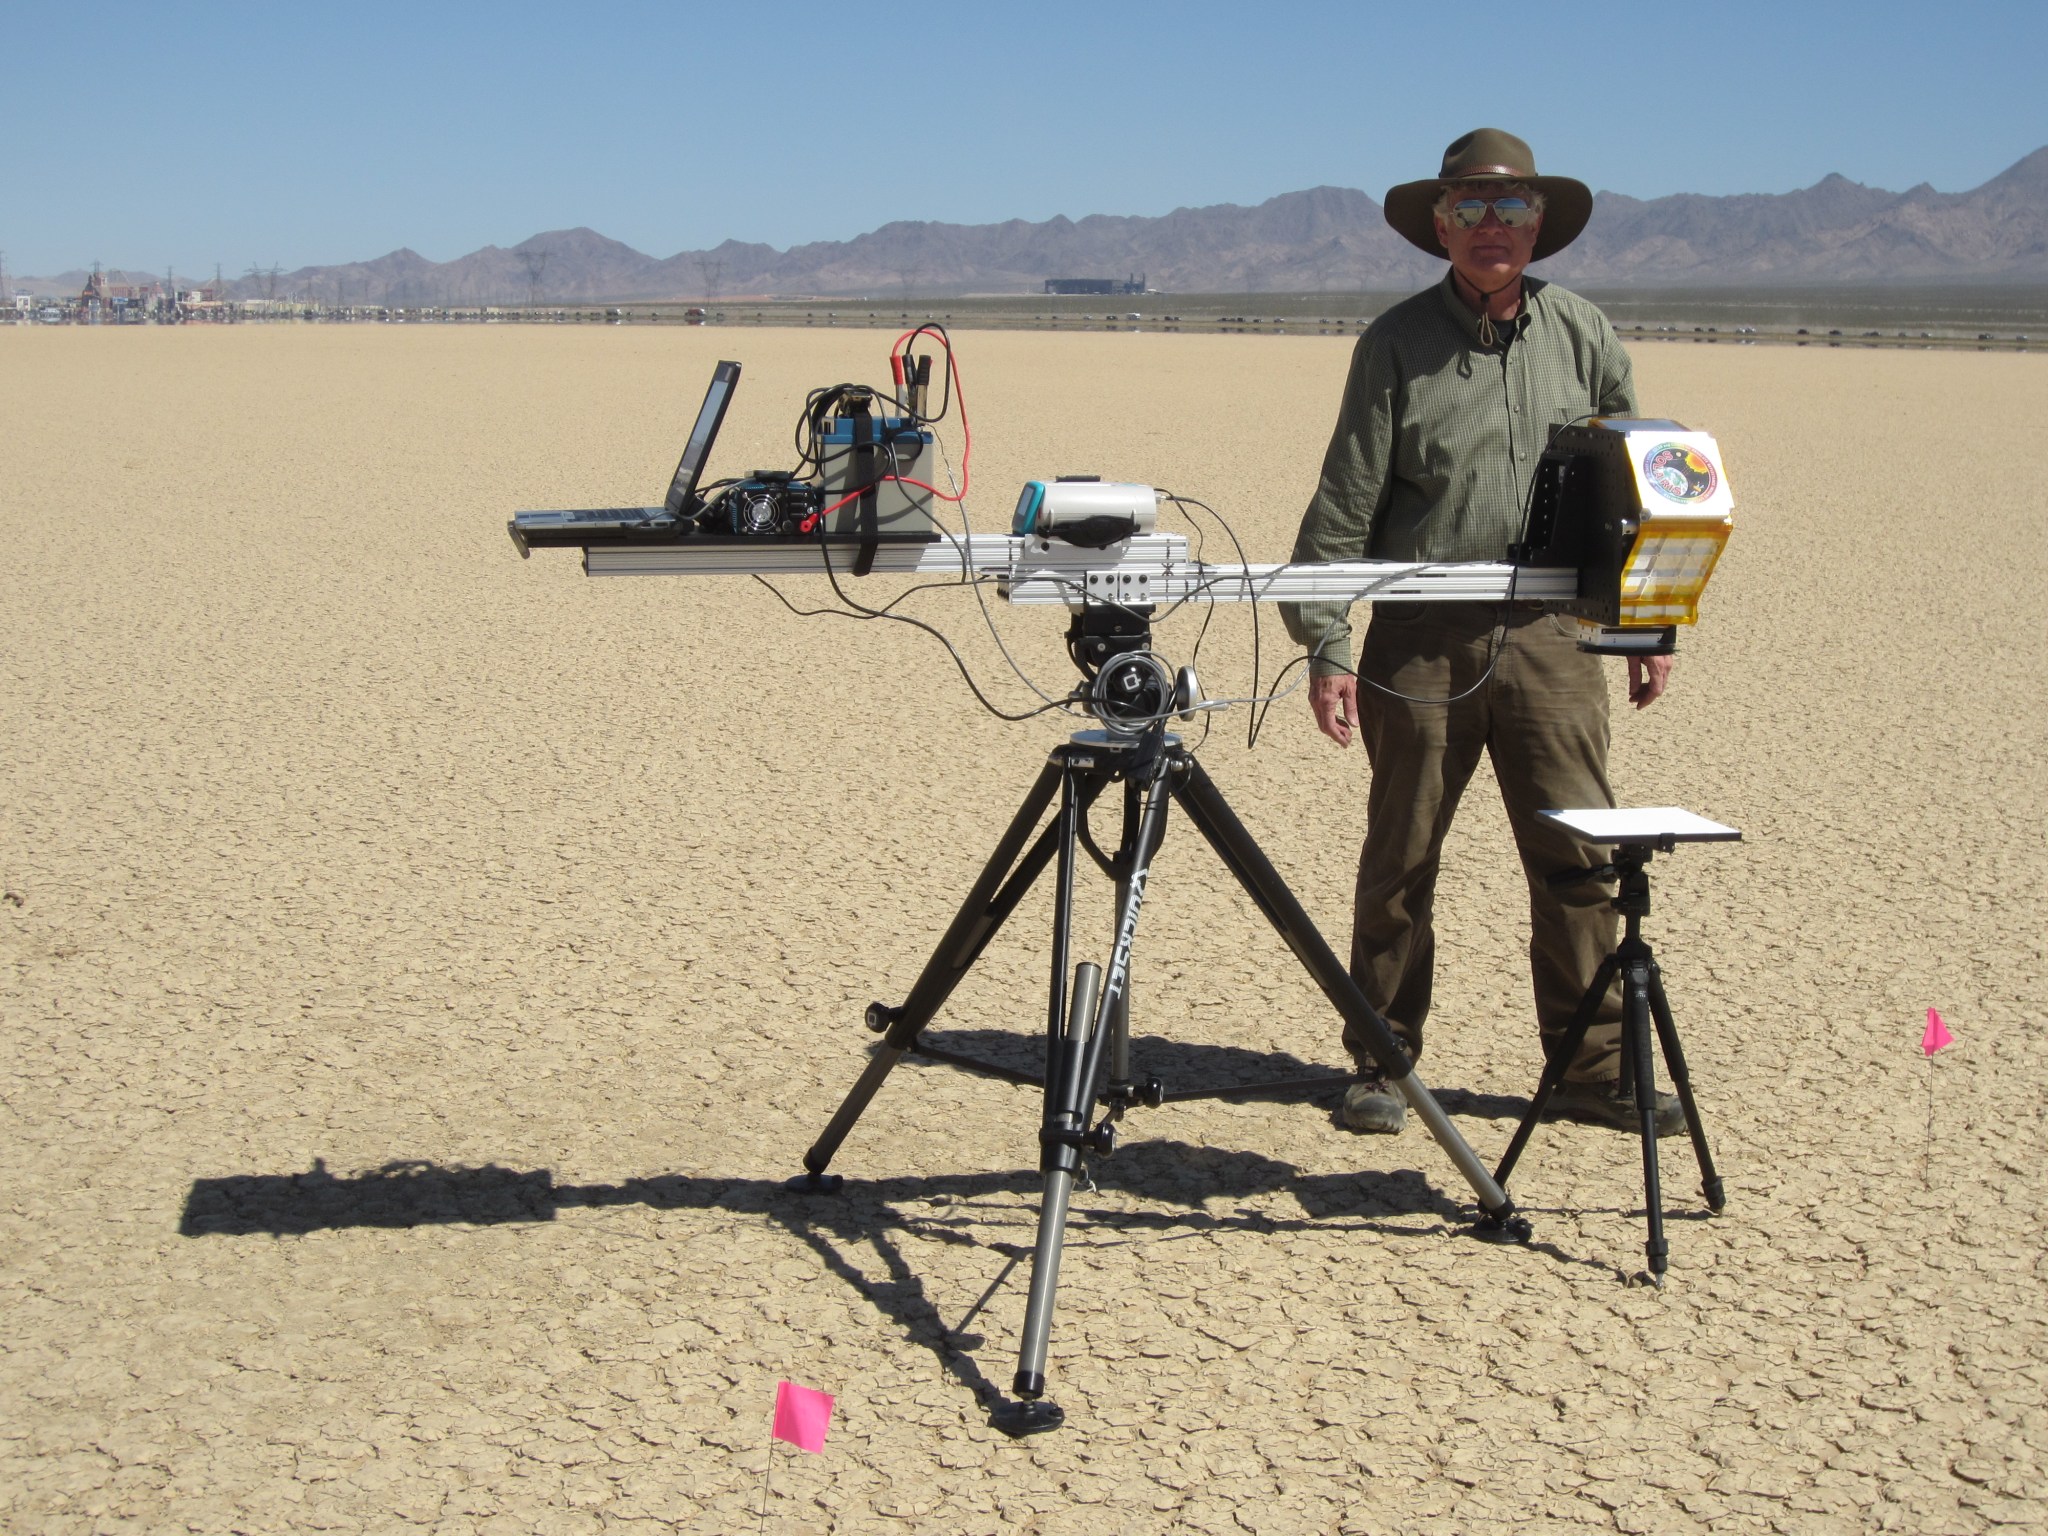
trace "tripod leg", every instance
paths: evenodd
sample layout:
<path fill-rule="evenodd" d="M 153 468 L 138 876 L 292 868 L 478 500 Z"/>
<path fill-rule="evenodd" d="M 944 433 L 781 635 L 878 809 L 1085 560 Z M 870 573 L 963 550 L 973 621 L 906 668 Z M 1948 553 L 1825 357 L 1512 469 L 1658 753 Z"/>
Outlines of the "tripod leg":
<path fill-rule="evenodd" d="M 1711 1211 L 1718 1213 L 1725 1208 L 1725 1191 L 1714 1166 L 1700 1115 L 1694 1099 L 1689 1073 L 1661 979 L 1661 970 L 1652 957 L 1648 964 L 1649 994 L 1652 1013 L 1663 1054 L 1682 1107 L 1702 1177 L 1702 1192 Z"/>
<path fill-rule="evenodd" d="M 1119 997 L 1109 1047 L 1109 1076 L 1107 1090 L 1114 1097 L 1128 1096 L 1130 1089 L 1130 1042 L 1131 990 L 1128 976 Z M 1136 852 L 1136 840 L 1140 824 L 1140 787 L 1135 779 L 1126 778 L 1122 831 L 1117 862 L 1123 872 L 1116 882 L 1116 910 L 1121 914 L 1130 894 L 1130 872 Z"/>
<path fill-rule="evenodd" d="M 1078 965 L 1063 1046 L 1056 1101 L 1049 1081 L 1047 1111 L 1041 1130 L 1041 1165 L 1046 1177 L 1019 1363 L 1012 1390 L 1026 1400 L 1042 1397 L 1052 1308 L 1071 1190 L 1085 1150 L 1106 1155 L 1114 1145 L 1114 1126 L 1107 1121 L 1091 1132 L 1089 1124 L 1126 977 L 1152 856 L 1163 836 L 1168 795 L 1158 778 L 1149 786 L 1130 855 L 1127 896 L 1120 905 L 1116 938 L 1106 976 L 1091 964 Z"/>
<path fill-rule="evenodd" d="M 1052 930 L 1045 1059 L 1043 1078 L 1044 1114 L 1051 1115 L 1064 1061 L 1067 1006 L 1067 975 L 1074 882 L 1076 835 L 1080 813 L 1074 775 L 1069 774 L 1063 782 L 1061 804 L 1057 824 L 1058 843 Z"/>
<path fill-rule="evenodd" d="M 1041 1165 L 1045 1178 L 1019 1362 L 1012 1388 L 1018 1397 L 1035 1401 L 1043 1396 L 1052 1306 L 1057 1284 L 1071 1191 L 1081 1160 L 1077 1131 L 1084 1128 L 1089 1104 L 1079 1098 L 1086 1086 L 1080 1081 L 1088 1034 L 1098 1003 L 1101 974 L 1097 966 L 1085 962 L 1076 968 L 1071 1009 L 1065 1023 L 1061 1073 L 1048 1081 L 1048 1100 L 1042 1142 Z"/>
<path fill-rule="evenodd" d="M 1183 754 L 1173 764 L 1172 790 L 1198 828 L 1345 1020 L 1365 1038 L 1376 1062 L 1465 1178 L 1490 1224 L 1526 1237 L 1528 1224 L 1515 1216 L 1513 1204 L 1417 1076 L 1401 1045 L 1329 947 L 1281 876 L 1221 795 L 1200 762 Z"/>
<path fill-rule="evenodd" d="M 1646 947 L 1639 946 L 1623 956 L 1624 1043 L 1629 1049 L 1643 1145 L 1644 1189 L 1648 1232 L 1646 1251 L 1651 1276 L 1659 1286 L 1668 1266 L 1668 1251 L 1664 1236 L 1656 1129 L 1655 1078 L 1651 1040 L 1649 955 Z"/>
<path fill-rule="evenodd" d="M 1137 922 L 1144 898 L 1150 861 L 1163 841 L 1170 793 L 1164 786 L 1163 774 L 1148 786 L 1135 831 L 1130 838 L 1126 878 L 1119 882 L 1118 925 L 1101 1001 L 1088 1045 L 1082 1080 L 1083 1098 L 1078 1102 L 1083 1124 L 1094 1105 L 1105 1057 L 1120 1043 L 1126 1044 L 1128 989 Z"/>
<path fill-rule="evenodd" d="M 984 947 L 997 926 L 1030 884 L 1003 886 L 1058 786 L 1073 775 L 1062 754 L 1056 753 L 1045 765 L 901 1008 L 889 1018 L 886 1038 L 803 1161 L 814 1184 L 818 1182 L 836 1151 L 896 1065 Z M 1051 833 L 1041 839 L 1017 874 L 1035 878 L 1052 852 Z"/>
<path fill-rule="evenodd" d="M 1543 1112 L 1584 1040 L 1592 1019 L 1612 982 L 1619 962 L 1615 954 L 1609 954 L 1600 964 L 1565 1033 L 1556 1039 L 1546 1053 L 1545 1063 L 1536 1093 L 1494 1173 L 1495 1181 L 1505 1187 Z"/>

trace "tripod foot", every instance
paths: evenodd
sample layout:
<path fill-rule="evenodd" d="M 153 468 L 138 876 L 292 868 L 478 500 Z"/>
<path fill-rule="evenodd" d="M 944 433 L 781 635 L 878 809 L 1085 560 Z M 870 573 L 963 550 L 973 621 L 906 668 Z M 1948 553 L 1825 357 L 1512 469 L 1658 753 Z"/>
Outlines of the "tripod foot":
<path fill-rule="evenodd" d="M 787 1192 L 802 1194 L 837 1194 L 843 1186 L 844 1180 L 841 1175 L 811 1171 L 785 1181 L 781 1187 Z"/>
<path fill-rule="evenodd" d="M 1473 1235 L 1485 1242 L 1527 1244 L 1533 1240 L 1533 1226 L 1527 1218 L 1510 1211 L 1499 1215 L 1485 1214 L 1469 1229 Z"/>
<path fill-rule="evenodd" d="M 991 1412 L 991 1425 L 1012 1438 L 1022 1438 L 1060 1428 L 1064 1423 L 1064 1412 L 1057 1404 L 1042 1400 L 1000 1402 Z"/>
<path fill-rule="evenodd" d="M 1663 1287 L 1665 1274 L 1668 1268 L 1668 1247 L 1659 1237 L 1646 1244 L 1648 1268 L 1640 1278 L 1645 1278 L 1659 1289 Z"/>
<path fill-rule="evenodd" d="M 1718 1214 L 1724 1210 L 1726 1203 L 1724 1185 L 1718 1176 L 1705 1179 L 1702 1185 L 1702 1191 L 1711 1212 Z"/>

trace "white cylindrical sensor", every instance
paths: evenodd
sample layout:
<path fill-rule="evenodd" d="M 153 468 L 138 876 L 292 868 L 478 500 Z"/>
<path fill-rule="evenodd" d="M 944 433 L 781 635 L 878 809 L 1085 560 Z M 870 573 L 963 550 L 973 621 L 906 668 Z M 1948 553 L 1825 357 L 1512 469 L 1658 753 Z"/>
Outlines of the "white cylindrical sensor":
<path fill-rule="evenodd" d="M 1071 527 L 1101 519 L 1129 523 L 1132 533 L 1151 533 L 1156 527 L 1158 494 L 1152 486 L 1091 480 L 1028 481 L 1022 492 L 1013 517 L 1012 534 L 1050 536 L 1063 527 Z"/>

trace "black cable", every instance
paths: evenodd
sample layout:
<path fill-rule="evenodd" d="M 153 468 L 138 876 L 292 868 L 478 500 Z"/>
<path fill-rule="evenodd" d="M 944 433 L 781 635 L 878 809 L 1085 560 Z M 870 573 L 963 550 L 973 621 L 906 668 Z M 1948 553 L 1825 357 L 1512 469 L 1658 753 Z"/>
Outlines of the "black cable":
<path fill-rule="evenodd" d="M 809 393 L 793 434 L 799 464 L 793 474 L 801 476 L 807 467 L 823 471 L 823 456 L 819 445 L 823 419 L 851 394 L 863 395 L 869 399 L 888 401 L 903 413 L 903 419 L 920 426 L 931 426 L 943 421 L 950 415 L 952 375 L 952 345 L 944 326 L 929 321 L 912 330 L 903 342 L 901 355 L 909 367 L 916 360 L 910 350 L 921 335 L 936 336 L 943 354 L 928 354 L 935 362 L 943 355 L 941 404 L 935 413 L 919 412 L 895 398 L 890 392 L 874 386 L 849 382 L 819 387 Z"/>
<path fill-rule="evenodd" d="M 1249 567 L 1241 544 L 1228 522 L 1213 508 L 1195 498 L 1183 498 L 1171 492 L 1165 492 L 1166 499 L 1180 506 L 1192 505 L 1200 508 L 1214 518 L 1229 539 L 1236 553 L 1240 567 Z M 1247 697 L 1257 698 L 1260 690 L 1259 681 L 1261 669 L 1261 633 L 1259 621 L 1259 605 L 1254 595 L 1252 605 L 1253 675 Z M 1247 750 L 1256 744 L 1256 718 L 1248 720 Z M 1199 637 L 1195 650 L 1199 654 Z"/>
<path fill-rule="evenodd" d="M 1193 561 L 1198 565 L 1203 564 L 1206 534 L 1205 528 L 1184 512 L 1187 505 L 1201 505 L 1228 532 L 1228 527 L 1220 516 L 1204 504 L 1187 501 L 1162 491 L 1159 495 L 1182 509 L 1184 518 L 1194 536 Z M 1217 602 L 1212 599 L 1205 607 L 1202 622 L 1191 651 L 1188 667 L 1199 676 L 1199 661 L 1201 649 L 1218 608 Z M 1162 621 L 1203 591 L 1212 588 L 1216 583 L 1205 581 L 1171 605 L 1165 615 L 1158 616 Z M 1253 685 L 1256 691 L 1256 647 Z M 1208 722 L 1205 717 L 1204 739 L 1206 740 Z"/>
<path fill-rule="evenodd" d="M 1021 713 L 1007 712 L 994 704 L 977 684 L 956 647 L 941 631 L 924 621 L 891 611 L 914 594 L 943 587 L 969 585 L 978 592 L 985 579 L 974 574 L 965 542 L 953 541 L 962 560 L 958 577 L 913 584 L 878 609 L 856 601 L 844 591 L 830 553 L 823 501 L 814 527 L 826 574 L 841 608 L 801 609 L 775 585 L 757 574 L 754 579 L 772 593 L 787 610 L 798 617 L 838 617 L 861 620 L 884 619 L 910 625 L 936 638 L 945 648 L 972 693 L 985 710 L 1005 721 L 1021 721 L 1074 706 L 1071 694 L 1054 700 L 1032 684 L 1046 703 Z M 854 398 L 867 402 L 886 401 L 902 413 L 902 419 L 915 428 L 942 422 L 950 413 L 953 381 L 951 340 L 943 325 L 928 321 L 909 332 L 894 355 L 903 357 L 906 373 L 916 368 L 916 356 L 911 350 L 921 336 L 935 336 L 943 353 L 941 402 L 936 413 L 921 412 L 885 391 L 866 385 L 845 382 L 810 391 L 792 434 L 798 461 L 792 480 L 814 469 L 822 478 L 825 468 L 823 423 L 842 403 Z M 886 454 L 889 471 L 864 485 L 848 488 L 832 498 L 842 506 L 885 484 L 904 480 L 897 445 L 891 440 L 872 445 Z M 998 647 L 1009 657 L 983 601 L 982 608 Z"/>
<path fill-rule="evenodd" d="M 863 610 L 853 604 L 853 611 L 827 608 L 807 610 L 797 608 L 782 592 L 764 578 L 757 575 L 754 579 L 776 596 L 792 614 L 802 617 L 837 617 L 861 621 L 879 618 L 910 625 L 932 635 L 945 647 L 975 697 L 988 712 L 1007 722 L 1021 722 L 1055 710 L 1067 708 L 1072 700 L 1061 699 L 1021 713 L 1006 712 L 990 702 L 973 680 L 957 650 L 937 629 L 915 618 L 882 610 Z M 838 590 L 835 576 L 834 589 Z"/>
<path fill-rule="evenodd" d="M 943 376 L 943 386 L 940 408 L 936 414 L 911 413 L 922 423 L 931 424 L 944 420 L 950 411 L 952 374 L 951 361 L 953 351 L 948 333 L 943 325 L 936 322 L 926 322 L 909 333 L 903 340 L 901 355 L 908 361 L 911 356 L 910 349 L 921 335 L 935 335 L 942 349 L 947 366 L 940 370 Z"/>
<path fill-rule="evenodd" d="M 879 609 L 871 609 L 855 601 L 844 592 L 830 554 L 830 547 L 823 537 L 821 524 L 819 546 L 826 574 L 835 594 L 850 612 L 842 616 L 864 619 L 883 619 L 908 625 L 929 634 L 944 646 L 970 690 L 988 712 L 1003 720 L 1014 722 L 1030 719 L 1054 709 L 1065 708 L 1070 701 L 1064 699 L 1020 713 L 1005 712 L 988 699 L 973 678 L 957 649 L 937 628 L 916 618 Z"/>
<path fill-rule="evenodd" d="M 944 370 L 948 381 L 941 409 L 936 415 L 922 414 L 872 386 L 846 383 L 811 390 L 792 436 L 798 460 L 792 479 L 800 478 L 813 469 L 821 478 L 826 471 L 822 421 L 851 394 L 858 394 L 870 401 L 883 400 L 905 413 L 900 419 L 914 428 L 929 427 L 944 419 L 950 408 L 950 370 Z M 890 450 L 893 471 L 861 486 L 851 488 L 844 494 L 856 496 L 890 481 L 903 479 L 900 463 L 895 463 L 894 442 L 890 441 L 872 445 Z M 950 363 L 950 344 L 946 354 Z"/>

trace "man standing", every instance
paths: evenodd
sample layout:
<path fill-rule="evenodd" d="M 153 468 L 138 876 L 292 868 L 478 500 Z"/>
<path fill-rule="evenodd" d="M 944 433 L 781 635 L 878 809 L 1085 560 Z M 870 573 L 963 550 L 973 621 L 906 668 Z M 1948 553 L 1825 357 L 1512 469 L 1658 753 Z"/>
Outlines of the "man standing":
<path fill-rule="evenodd" d="M 1583 298 L 1524 274 L 1529 263 L 1567 247 L 1589 220 L 1593 196 L 1581 181 L 1538 175 L 1527 143 L 1500 130 L 1478 129 L 1448 146 L 1439 176 L 1394 187 L 1384 200 L 1387 222 L 1414 245 L 1451 263 L 1444 281 L 1383 313 L 1360 338 L 1317 491 L 1301 523 L 1294 560 L 1500 561 L 1519 534 L 1536 464 L 1555 428 L 1592 416 L 1636 413 L 1631 364 L 1604 316 Z M 1578 651 L 1570 622 L 1520 603 L 1376 604 L 1354 669 L 1347 604 L 1300 604 L 1283 609 L 1292 636 L 1312 650 L 1310 701 L 1319 728 L 1342 747 L 1362 736 L 1372 771 L 1356 892 L 1351 973 L 1413 1057 L 1420 1054 L 1432 990 L 1434 892 L 1443 840 L 1482 751 L 1491 759 L 1530 889 L 1532 973 L 1539 1026 L 1547 1039 L 1562 1035 L 1616 932 L 1609 892 L 1594 883 L 1553 891 L 1548 874 L 1592 862 L 1587 847 L 1538 811 L 1614 804 L 1606 772 L 1608 704 L 1600 657 Z M 1641 1123 L 1619 1080 L 1619 986 L 1611 989 L 1552 1103 L 1552 1112 L 1626 1129 Z M 1398 1132 L 1405 1108 L 1348 1028 L 1345 1042 L 1360 1070 L 1340 1114 L 1356 1132 Z M 1629 698 L 1640 709 L 1664 692 L 1671 660 L 1629 658 Z M 1658 1135 L 1683 1124 L 1675 1098 L 1659 1093 Z"/>

